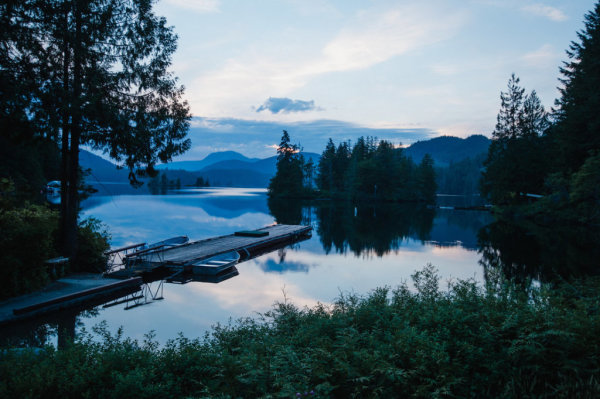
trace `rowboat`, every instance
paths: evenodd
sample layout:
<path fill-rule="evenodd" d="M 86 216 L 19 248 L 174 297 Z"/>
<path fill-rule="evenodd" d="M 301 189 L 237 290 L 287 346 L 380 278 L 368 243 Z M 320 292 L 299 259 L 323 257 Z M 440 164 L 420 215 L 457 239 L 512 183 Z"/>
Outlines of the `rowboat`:
<path fill-rule="evenodd" d="M 190 270 L 193 274 L 202 275 L 216 275 L 231 268 L 237 264 L 241 256 L 235 251 L 230 251 L 213 257 L 196 261 L 193 261 L 184 266 L 184 270 Z"/>

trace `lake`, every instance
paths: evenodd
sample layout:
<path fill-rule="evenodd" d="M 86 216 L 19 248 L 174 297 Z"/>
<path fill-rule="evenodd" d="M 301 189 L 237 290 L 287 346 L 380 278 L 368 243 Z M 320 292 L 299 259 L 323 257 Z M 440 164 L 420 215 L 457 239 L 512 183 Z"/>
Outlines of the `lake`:
<path fill-rule="evenodd" d="M 256 229 L 273 223 L 310 224 L 314 230 L 310 239 L 240 263 L 237 267 L 239 275 L 219 283 L 191 282 L 187 284 L 172 284 L 155 281 L 144 288 L 149 303 L 126 310 L 127 303 L 109 307 L 100 306 L 82 313 L 51 317 L 26 326 L 29 331 L 23 339 L 43 344 L 45 339 L 56 343 L 56 326 L 65 325 L 79 333 L 105 321 L 109 330 L 114 333 L 122 326 L 125 336 L 141 340 L 148 331 L 154 331 L 159 342 L 163 343 L 181 333 L 189 338 L 201 336 L 217 323 L 224 323 L 243 317 L 253 317 L 270 309 L 275 302 L 287 300 L 300 307 L 331 303 L 342 293 L 365 294 L 378 287 L 387 286 L 394 287 L 409 280 L 413 273 L 430 263 L 436 266 L 443 281 L 458 279 L 474 279 L 482 283 L 484 278 L 478 232 L 493 221 L 488 212 L 428 208 L 412 204 L 352 204 L 344 202 L 316 201 L 309 203 L 290 201 L 268 201 L 264 189 L 210 188 L 170 191 L 164 195 L 134 194 L 125 187 L 122 195 L 115 186 L 103 188 L 113 195 L 94 195 L 82 203 L 83 217 L 95 217 L 107 224 L 112 236 L 112 247 L 118 247 L 141 242 L 156 242 L 173 236 L 186 235 L 193 240 L 228 234 L 239 230 Z M 150 300 L 151 296 L 160 296 L 163 300 Z"/>

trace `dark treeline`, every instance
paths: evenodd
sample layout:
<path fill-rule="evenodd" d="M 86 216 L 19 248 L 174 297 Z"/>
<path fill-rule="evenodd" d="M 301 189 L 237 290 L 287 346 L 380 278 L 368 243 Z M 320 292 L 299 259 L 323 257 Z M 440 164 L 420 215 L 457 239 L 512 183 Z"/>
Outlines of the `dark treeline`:
<path fill-rule="evenodd" d="M 336 146 L 330 138 L 316 168 L 311 162 L 305 163 L 299 145 L 291 144 L 289 134 L 285 130 L 278 150 L 277 172 L 269 184 L 269 195 L 275 197 L 299 197 L 315 195 L 315 185 L 319 196 L 352 199 L 374 199 L 388 201 L 415 201 L 431 203 L 435 201 L 436 185 L 433 159 L 426 154 L 417 166 L 410 158 L 404 155 L 403 150 L 384 140 L 378 141 L 372 137 L 360 137 L 354 145 L 349 142 L 343 142 Z"/>
<path fill-rule="evenodd" d="M 482 181 L 482 190 L 494 203 L 510 210 L 536 216 L 538 220 L 548 223 L 559 220 L 600 226 L 600 115 L 598 111 L 600 102 L 600 2 L 585 17 L 585 28 L 578 34 L 579 42 L 573 42 L 567 52 L 569 59 L 560 69 L 562 74 L 560 91 L 561 97 L 557 100 L 551 113 L 546 112 L 535 92 L 527 93 L 519 84 L 519 79 L 513 75 L 509 81 L 507 91 L 501 94 L 501 106 L 485 166 L 486 168 Z M 542 195 L 541 199 L 534 204 L 527 205 L 531 201 L 531 194 Z"/>
<path fill-rule="evenodd" d="M 437 189 L 438 193 L 446 194 L 472 196 L 480 194 L 480 186 L 481 174 L 486 156 L 487 154 L 483 153 L 473 157 L 469 157 L 456 162 L 452 162 L 446 167 L 435 167 Z"/>

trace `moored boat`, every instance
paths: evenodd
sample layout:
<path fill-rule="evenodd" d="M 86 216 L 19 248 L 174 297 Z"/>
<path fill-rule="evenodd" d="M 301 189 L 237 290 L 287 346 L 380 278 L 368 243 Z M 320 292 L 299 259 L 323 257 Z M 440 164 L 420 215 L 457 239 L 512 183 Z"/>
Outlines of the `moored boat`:
<path fill-rule="evenodd" d="M 226 270 L 231 268 L 237 264 L 241 256 L 235 251 L 231 251 L 209 258 L 191 262 L 183 267 L 184 269 L 193 271 L 191 272 L 198 275 L 215 275 Z"/>

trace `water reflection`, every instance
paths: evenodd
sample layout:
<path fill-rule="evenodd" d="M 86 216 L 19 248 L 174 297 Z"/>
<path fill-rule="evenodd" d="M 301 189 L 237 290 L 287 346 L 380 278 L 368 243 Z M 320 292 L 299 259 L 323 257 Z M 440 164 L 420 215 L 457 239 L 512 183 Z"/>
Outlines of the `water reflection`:
<path fill-rule="evenodd" d="M 265 311 L 286 296 L 299 306 L 312 306 L 319 302 L 330 304 L 341 291 L 353 291 L 362 294 L 383 285 L 394 286 L 410 279 L 410 275 L 428 263 L 435 265 L 444 279 L 463 278 L 480 278 L 479 254 L 474 250 L 477 246 L 477 231 L 489 221 L 490 215 L 484 212 L 434 210 L 413 204 L 352 204 L 348 202 L 314 201 L 268 201 L 264 190 L 210 189 L 186 189 L 162 195 L 132 195 L 92 196 L 83 203 L 84 216 L 94 216 L 108 225 L 113 237 L 112 247 L 119 247 L 138 242 L 156 242 L 171 236 L 186 235 L 196 240 L 269 225 L 275 221 L 288 224 L 308 224 L 314 227 L 313 238 L 238 264 L 235 273 L 215 283 L 182 276 L 162 285 L 165 300 L 148 300 L 137 293 L 117 306 L 101 306 L 77 316 L 75 327 L 76 333 L 84 326 L 88 330 L 105 319 L 113 334 L 122 325 L 127 336 L 141 340 L 148 331 L 155 330 L 159 341 L 164 342 L 182 332 L 190 338 L 201 335 L 215 324 Z M 43 319 L 37 326 L 29 325 L 28 330 L 38 331 L 32 345 L 42 344 L 44 333 L 55 334 L 48 342 L 57 343 L 58 320 Z M 64 319 L 62 331 L 72 331 L 72 319 Z M 131 307 L 135 300 L 145 304 Z"/>
<path fill-rule="evenodd" d="M 327 254 L 333 250 L 338 253 L 345 253 L 349 251 L 358 256 L 364 253 L 369 254 L 373 253 L 378 256 L 382 256 L 391 251 L 398 250 L 405 239 L 412 238 L 423 242 L 429 240 L 435 211 L 424 207 L 412 204 L 392 204 L 356 205 L 346 202 L 337 204 L 333 203 L 317 207 L 318 233 L 322 244 Z"/>
<path fill-rule="evenodd" d="M 477 232 L 493 220 L 489 212 L 460 210 L 432 209 L 421 204 L 407 203 L 387 203 L 357 204 L 347 201 L 299 201 L 275 199 L 269 199 L 268 204 L 271 213 L 278 223 L 295 224 L 314 224 L 325 253 L 351 253 L 357 256 L 373 254 L 380 257 L 399 249 L 407 239 L 417 240 L 423 244 L 427 243 L 442 247 L 459 246 L 471 250 L 477 250 L 478 246 Z"/>
<path fill-rule="evenodd" d="M 568 279 L 598 274 L 600 270 L 598 266 L 600 257 L 600 248 L 598 244 L 600 237 L 598 230 L 590 227 L 586 228 L 578 228 L 571 226 L 555 226 L 547 227 L 526 223 L 516 223 L 503 220 L 498 220 L 481 229 L 479 233 L 479 250 L 481 257 L 480 263 L 483 267 L 485 276 L 498 271 L 504 276 L 523 284 L 533 279 L 542 282 L 550 282 L 559 279 Z"/>

